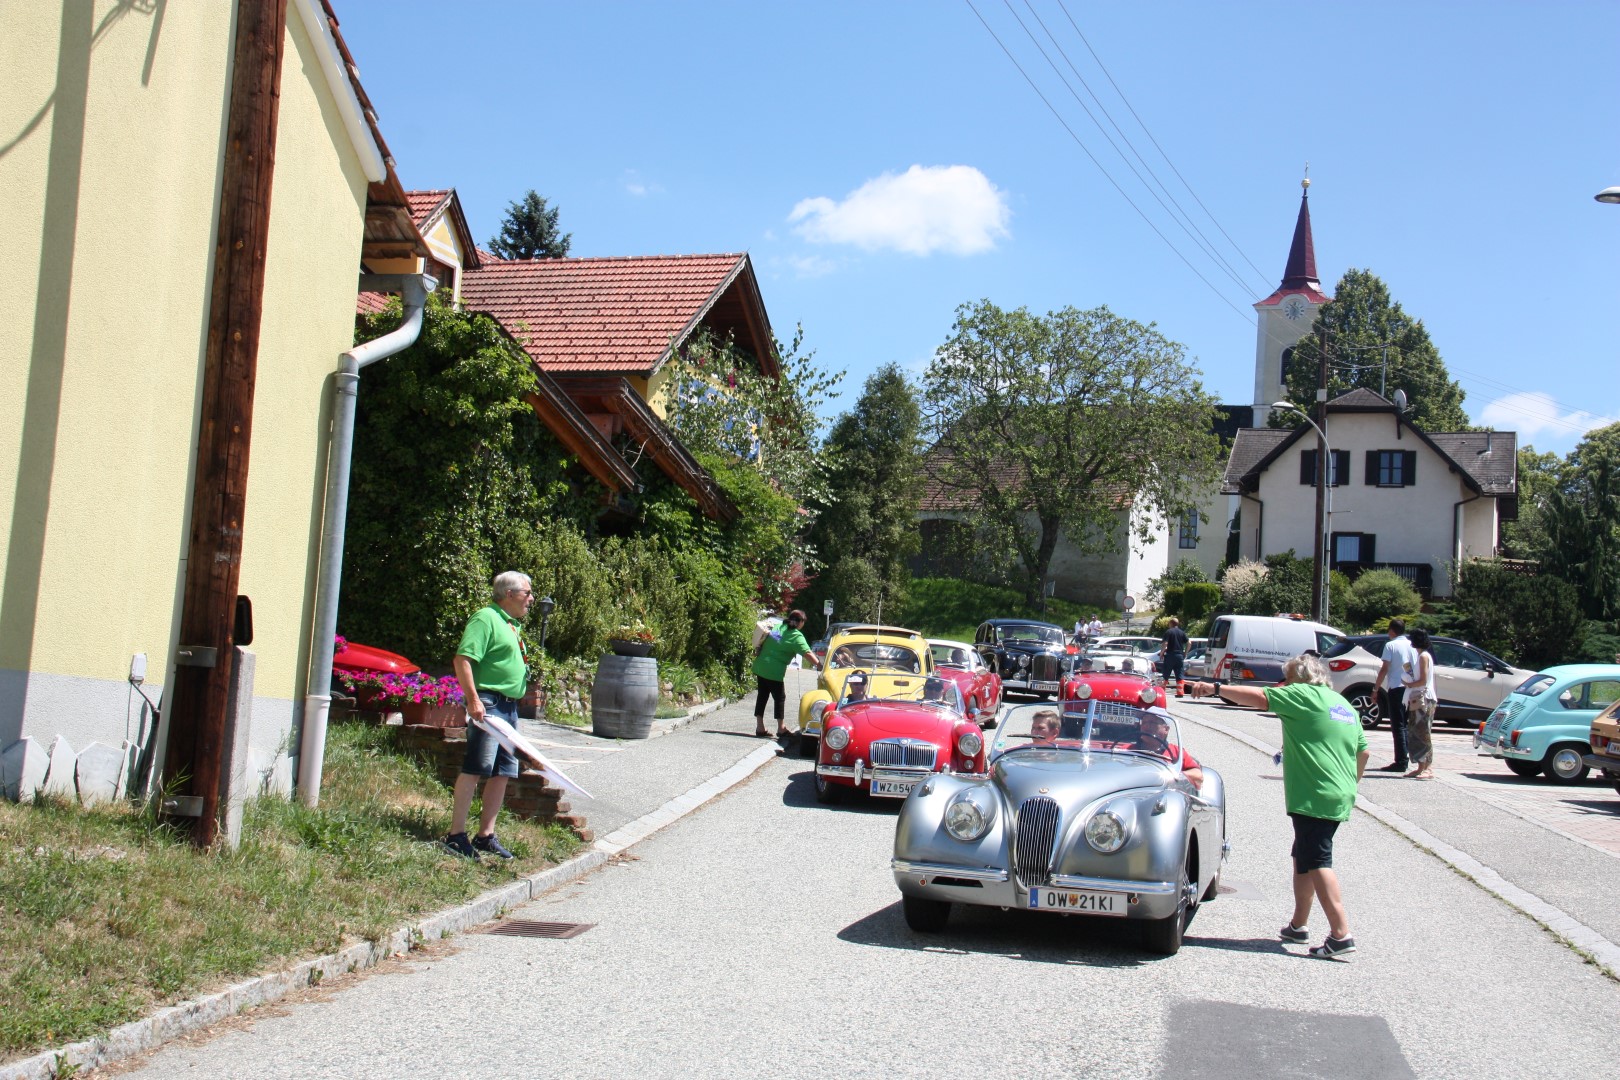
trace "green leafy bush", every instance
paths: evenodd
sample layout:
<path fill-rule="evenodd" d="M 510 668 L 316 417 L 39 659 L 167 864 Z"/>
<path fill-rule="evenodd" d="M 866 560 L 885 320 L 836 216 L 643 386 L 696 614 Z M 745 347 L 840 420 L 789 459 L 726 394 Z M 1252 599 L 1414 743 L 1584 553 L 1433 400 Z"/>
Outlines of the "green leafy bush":
<path fill-rule="evenodd" d="M 1454 600 L 1467 635 L 1476 644 L 1520 666 L 1537 669 L 1573 659 L 1580 655 L 1587 631 L 1576 588 L 1560 578 L 1546 573 L 1531 577 L 1511 571 L 1492 559 L 1466 562 L 1460 570 Z"/>
<path fill-rule="evenodd" d="M 1184 586 L 1179 584 L 1166 584 L 1162 590 L 1162 601 L 1161 608 L 1162 614 L 1166 616 L 1179 614 L 1181 612 Z"/>
<path fill-rule="evenodd" d="M 887 624 L 904 626 L 929 636 L 971 640 L 978 625 L 986 619 L 1001 617 L 1035 619 L 1070 628 L 1079 618 L 1096 613 L 1102 621 L 1118 620 L 1119 612 L 1094 606 L 1078 605 L 1055 599 L 1049 600 L 1043 616 L 1038 606 L 1027 606 L 1020 590 L 956 578 L 917 578 L 912 581 L 906 605 L 891 615 L 886 607 L 884 620 Z M 813 618 L 811 625 L 820 628 Z"/>
<path fill-rule="evenodd" d="M 1382 618 L 1386 622 L 1390 617 L 1420 610 L 1422 603 L 1421 596 L 1406 580 L 1394 571 L 1386 569 L 1374 569 L 1364 572 L 1350 587 L 1346 611 L 1349 623 L 1359 627 L 1367 627 Z"/>
<path fill-rule="evenodd" d="M 1222 598 L 1221 586 L 1208 582 L 1191 582 L 1182 587 L 1180 603 L 1180 613 L 1184 626 L 1202 618 L 1215 610 Z"/>

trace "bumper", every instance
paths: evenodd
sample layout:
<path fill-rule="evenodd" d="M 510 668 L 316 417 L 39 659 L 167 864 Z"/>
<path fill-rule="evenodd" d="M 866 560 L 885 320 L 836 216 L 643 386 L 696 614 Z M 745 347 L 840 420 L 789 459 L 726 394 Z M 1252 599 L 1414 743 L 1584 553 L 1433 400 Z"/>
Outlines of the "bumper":
<path fill-rule="evenodd" d="M 907 861 L 896 858 L 890 863 L 897 887 L 906 896 L 974 905 L 1028 908 L 1030 892 L 1013 881 L 1005 869 Z M 1176 882 L 1132 881 L 1108 878 L 1054 874 L 1048 885 L 1053 888 L 1122 893 L 1127 897 L 1127 919 L 1155 919 L 1174 914 L 1179 902 Z"/>
<path fill-rule="evenodd" d="M 1583 762 L 1591 768 L 1609 774 L 1620 775 L 1620 758 L 1592 753 L 1583 756 Z"/>
<path fill-rule="evenodd" d="M 815 774 L 825 779 L 858 788 L 869 787 L 872 779 L 900 781 L 913 785 L 921 782 L 933 774 L 933 770 L 924 768 L 884 766 L 871 766 L 858 759 L 852 766 L 817 764 Z"/>

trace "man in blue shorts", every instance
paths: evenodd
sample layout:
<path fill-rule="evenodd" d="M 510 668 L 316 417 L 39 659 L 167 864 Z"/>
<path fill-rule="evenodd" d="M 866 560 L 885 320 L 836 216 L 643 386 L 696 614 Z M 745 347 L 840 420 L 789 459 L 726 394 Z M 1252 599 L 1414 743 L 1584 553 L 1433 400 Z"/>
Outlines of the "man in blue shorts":
<path fill-rule="evenodd" d="M 519 774 L 516 757 L 476 723 L 487 714 L 499 716 L 516 730 L 518 722 L 517 706 L 527 689 L 527 674 L 520 629 L 534 597 L 529 576 L 510 570 L 494 578 L 494 600 L 470 617 L 452 664 L 463 692 L 469 717 L 466 753 L 455 785 L 452 824 L 443 844 L 454 854 L 472 858 L 486 852 L 507 860 L 513 857 L 494 835 L 494 826 L 509 779 Z M 470 839 L 465 831 L 472 798 L 482 777 L 483 785 L 479 832 Z"/>

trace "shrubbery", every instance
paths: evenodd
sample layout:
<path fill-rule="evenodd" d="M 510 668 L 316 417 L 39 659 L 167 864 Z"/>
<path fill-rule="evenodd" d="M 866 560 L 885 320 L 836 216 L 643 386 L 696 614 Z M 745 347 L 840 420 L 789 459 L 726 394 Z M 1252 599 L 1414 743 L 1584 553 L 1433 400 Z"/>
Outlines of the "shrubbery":
<path fill-rule="evenodd" d="M 1365 572 L 1350 586 L 1346 611 L 1348 623 L 1356 627 L 1368 627 L 1381 618 L 1387 627 L 1388 618 L 1419 612 L 1422 604 L 1422 597 L 1407 581 L 1394 571 L 1386 569 L 1373 569 Z"/>
<path fill-rule="evenodd" d="M 1027 606 L 1020 590 L 954 578 L 917 578 L 912 581 L 906 605 L 897 610 L 885 609 L 884 623 L 913 629 L 927 636 L 971 639 L 978 625 L 989 618 L 1029 618 L 1053 623 L 1068 628 L 1081 617 L 1096 613 L 1104 621 L 1119 619 L 1118 611 L 1053 599 L 1048 601 L 1046 613 L 1042 615 L 1038 607 Z M 812 613 L 811 628 L 819 630 L 818 614 Z"/>
<path fill-rule="evenodd" d="M 1575 587 L 1548 573 L 1532 577 L 1513 572 L 1496 561 L 1477 560 L 1465 563 L 1460 570 L 1454 600 L 1467 634 L 1474 643 L 1522 667 L 1535 669 L 1570 660 L 1579 654 L 1588 628 Z"/>

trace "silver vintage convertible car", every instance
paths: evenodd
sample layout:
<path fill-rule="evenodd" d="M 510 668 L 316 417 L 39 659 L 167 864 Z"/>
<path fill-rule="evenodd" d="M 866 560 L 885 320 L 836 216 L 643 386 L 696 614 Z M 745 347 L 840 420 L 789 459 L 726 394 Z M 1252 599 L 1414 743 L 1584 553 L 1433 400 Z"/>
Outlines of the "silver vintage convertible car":
<path fill-rule="evenodd" d="M 944 930 L 953 902 L 1142 921 L 1146 947 L 1166 956 L 1178 952 L 1184 931 L 1201 901 L 1214 899 L 1227 851 L 1224 788 L 1220 775 L 1207 767 L 1195 770 L 1182 748 L 1175 718 L 1162 709 L 1093 700 L 1007 709 L 988 754 L 986 775 L 939 774 L 914 787 L 899 813 L 892 867 L 908 925 L 920 932 Z"/>

